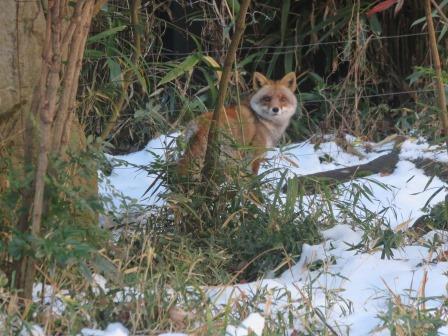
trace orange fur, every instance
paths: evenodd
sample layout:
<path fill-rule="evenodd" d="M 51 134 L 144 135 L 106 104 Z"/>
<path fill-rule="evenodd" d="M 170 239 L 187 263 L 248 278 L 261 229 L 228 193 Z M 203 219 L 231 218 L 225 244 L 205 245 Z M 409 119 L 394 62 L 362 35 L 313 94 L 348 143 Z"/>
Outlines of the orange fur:
<path fill-rule="evenodd" d="M 294 93 L 296 86 L 296 77 L 294 73 L 290 73 L 278 81 L 271 81 L 259 73 L 254 73 L 254 86 L 256 90 L 249 100 L 237 106 L 226 107 L 223 121 L 217 127 L 227 133 L 237 144 L 245 147 L 249 146 L 254 149 L 250 152 L 252 160 L 251 168 L 253 173 L 257 174 L 267 148 L 274 146 L 283 134 L 297 106 L 297 101 Z M 199 170 L 202 166 L 207 146 L 209 129 L 212 118 L 212 112 L 207 112 L 193 121 L 188 130 L 192 135 L 189 141 L 188 146 L 183 156 L 178 163 L 178 170 L 180 175 L 185 175 Z M 247 152 L 237 151 L 230 151 L 230 155 L 237 159 L 245 156 Z"/>

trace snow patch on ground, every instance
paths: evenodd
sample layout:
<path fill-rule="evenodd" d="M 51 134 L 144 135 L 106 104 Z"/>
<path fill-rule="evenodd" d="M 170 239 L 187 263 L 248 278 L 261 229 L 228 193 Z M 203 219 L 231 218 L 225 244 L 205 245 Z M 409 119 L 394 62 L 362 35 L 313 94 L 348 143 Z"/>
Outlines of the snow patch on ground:
<path fill-rule="evenodd" d="M 297 305 L 303 301 L 303 294 L 311 287 L 312 305 L 325 310 L 325 319 L 343 335 L 366 336 L 379 324 L 378 314 L 387 310 L 387 297 L 392 293 L 406 296 L 406 292 L 415 295 L 427 272 L 428 277 L 425 290 L 426 297 L 431 297 L 447 295 L 447 278 L 444 274 L 448 268 L 448 262 L 431 263 L 434 253 L 421 245 L 411 245 L 395 250 L 393 259 L 381 259 L 381 250 L 373 249 L 368 254 L 349 249 L 350 245 L 356 245 L 362 238 L 362 233 L 346 223 L 344 217 L 340 214 L 341 224 L 322 232 L 324 243 L 312 246 L 305 244 L 299 260 L 279 277 L 240 285 L 208 288 L 207 294 L 216 307 L 223 307 L 241 299 L 263 291 L 270 294 L 273 300 L 269 306 L 262 304 L 238 325 L 228 325 L 227 335 L 247 335 L 249 329 L 260 336 L 265 326 L 265 314 L 285 313 L 291 303 L 283 294 L 287 293 Z M 415 220 L 423 214 L 422 207 L 438 190 L 443 190 L 430 200 L 430 206 L 444 200 L 446 184 L 439 179 L 427 176 L 410 161 L 420 158 L 427 158 L 448 163 L 448 156 L 443 148 L 430 145 L 421 139 L 412 139 L 404 142 L 401 148 L 400 161 L 392 175 L 377 174 L 354 182 L 369 187 L 373 196 L 361 196 L 359 201 L 370 210 L 378 213 L 387 208 L 382 214 L 393 230 L 401 230 L 411 227 Z M 363 158 L 346 153 L 331 139 L 317 147 L 308 141 L 269 152 L 269 166 L 287 168 L 289 175 L 305 175 L 365 163 L 387 153 L 393 147 L 390 143 L 374 147 L 374 152 L 360 146 L 356 146 Z M 143 204 L 161 204 L 156 195 L 146 199 L 142 196 L 155 177 L 149 176 L 142 170 L 122 164 L 113 169 L 110 183 L 119 193 Z M 124 156 L 115 157 L 135 165 L 149 165 L 157 155 L 163 155 L 163 149 L 172 139 L 168 137 L 161 137 L 150 142 L 144 151 Z M 329 293 L 338 294 L 338 304 L 329 304 Z M 320 260 L 324 265 L 320 270 L 314 270 L 309 266 Z M 351 193 L 342 194 L 340 201 L 353 201 Z M 439 328 L 439 335 L 448 334 L 447 327 Z M 372 335 L 388 335 L 383 331 L 374 331 Z M 129 289 L 125 289 L 119 300 L 124 300 Z M 429 301 L 426 306 L 437 306 L 439 302 Z M 423 238 L 429 240 L 436 233 L 432 232 Z M 296 319 L 294 327 L 300 330 L 300 322 Z M 100 191 L 109 193 L 105 183 Z M 185 335 L 170 333 L 162 335 Z M 120 203 L 115 199 L 117 208 Z"/>
<path fill-rule="evenodd" d="M 242 322 L 240 326 L 236 327 L 229 325 L 226 330 L 226 334 L 230 336 L 246 336 L 253 332 L 256 336 L 261 336 L 264 328 L 265 321 L 264 317 L 257 313 L 252 313 Z"/>
<path fill-rule="evenodd" d="M 129 331 L 120 323 L 110 323 L 104 331 L 93 329 L 85 328 L 81 330 L 81 335 L 84 336 L 127 336 L 129 335 Z"/>
<path fill-rule="evenodd" d="M 36 325 L 33 325 L 29 327 L 28 328 L 24 327 L 19 334 L 19 336 L 45 336 L 45 332 L 44 331 L 40 326 Z"/>
<path fill-rule="evenodd" d="M 144 195 L 150 185 L 156 180 L 157 176 L 153 174 L 149 174 L 142 168 L 147 167 L 158 157 L 164 157 L 166 150 L 175 143 L 176 134 L 171 134 L 154 139 L 149 142 L 143 150 L 133 153 L 125 155 L 109 156 L 110 161 L 113 165 L 111 176 L 107 177 L 101 176 L 102 182 L 100 185 L 100 194 L 112 197 L 114 206 L 118 209 L 122 208 L 122 202 L 124 201 L 128 204 L 137 204 L 141 205 L 158 204 L 162 202 L 157 195 Z M 165 190 L 158 190 L 159 194 Z"/>
<path fill-rule="evenodd" d="M 47 285 L 43 286 L 42 283 L 34 283 L 33 288 L 32 297 L 34 302 L 42 302 L 43 305 L 50 307 L 52 313 L 57 315 L 61 315 L 65 311 L 66 305 L 64 302 L 65 299 L 70 293 L 66 290 L 57 291 L 53 286 Z"/>

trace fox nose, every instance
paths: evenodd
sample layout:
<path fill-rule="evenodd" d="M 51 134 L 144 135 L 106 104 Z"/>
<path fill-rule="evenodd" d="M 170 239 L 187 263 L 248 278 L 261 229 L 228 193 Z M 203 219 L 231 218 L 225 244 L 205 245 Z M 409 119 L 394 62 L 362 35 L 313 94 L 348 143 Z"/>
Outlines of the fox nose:
<path fill-rule="evenodd" d="M 277 107 L 273 107 L 272 110 L 273 113 L 278 113 L 279 112 L 279 108 Z"/>

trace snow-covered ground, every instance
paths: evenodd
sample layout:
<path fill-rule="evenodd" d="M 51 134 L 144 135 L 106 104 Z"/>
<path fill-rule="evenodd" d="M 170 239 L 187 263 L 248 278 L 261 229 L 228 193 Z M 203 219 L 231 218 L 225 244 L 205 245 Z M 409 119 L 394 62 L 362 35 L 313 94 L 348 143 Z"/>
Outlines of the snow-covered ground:
<path fill-rule="evenodd" d="M 305 245 L 299 261 L 279 277 L 241 285 L 208 289 L 208 295 L 217 307 L 262 290 L 271 293 L 273 300 L 269 305 L 261 305 L 239 324 L 227 326 L 227 335 L 248 335 L 250 329 L 260 336 L 268 317 L 288 310 L 291 302 L 300 303 L 306 291 L 315 308 L 320 308 L 330 326 L 341 335 L 389 335 L 387 330 L 374 330 L 381 323 L 377 315 L 387 310 L 388 298 L 395 294 L 402 295 L 403 300 L 410 296 L 416 296 L 424 284 L 424 294 L 428 297 L 447 296 L 447 276 L 448 264 L 445 260 L 433 263 L 436 253 L 421 244 L 406 246 L 395 251 L 393 259 L 381 259 L 381 251 L 377 248 L 365 253 L 349 249 L 348 244 L 357 244 L 361 239 L 362 233 L 346 223 L 341 219 L 341 224 L 323 232 L 324 242 L 315 246 Z M 411 226 L 417 218 L 423 214 L 422 208 L 429 199 L 429 204 L 436 204 L 444 199 L 446 185 L 437 177 L 432 179 L 410 161 L 420 157 L 448 162 L 448 156 L 446 152 L 417 139 L 410 139 L 403 143 L 399 163 L 391 175 L 371 175 L 368 180 L 376 180 L 379 184 L 360 179 L 361 185 L 369 184 L 374 197 L 363 197 L 360 201 L 371 211 L 379 212 L 386 207 L 391 209 L 383 214 L 393 230 L 402 230 Z M 270 165 L 288 168 L 290 174 L 305 175 L 364 163 L 388 152 L 392 144 L 377 146 L 369 153 L 361 145 L 357 149 L 364 155 L 363 159 L 345 152 L 330 140 L 316 147 L 308 141 L 270 152 Z M 136 167 L 150 164 L 154 159 L 154 155 L 162 155 L 167 143 L 171 142 L 171 137 L 161 137 L 150 142 L 145 150 L 115 158 L 131 163 L 129 167 L 123 163 L 114 168 L 108 184 L 102 184 L 102 192 L 107 193 L 114 189 L 138 203 L 150 204 L 163 202 L 154 195 L 148 198 L 142 196 L 155 177 L 147 176 L 146 172 Z M 113 324 L 104 331 L 84 330 L 82 335 L 127 335 L 127 331 L 120 324 Z M 324 262 L 324 269 L 314 270 L 307 267 L 317 260 Z M 448 251 L 447 232 L 438 232 L 446 242 L 439 250 Z M 426 307 L 436 306 L 441 303 L 436 300 L 428 300 Z M 290 300 L 285 300 L 286 295 L 276 299 L 274 293 L 288 293 Z M 448 335 L 447 327 L 439 329 L 439 335 Z M 294 329 L 301 330 L 300 319 L 294 322 Z M 435 233 L 430 232 L 423 239 L 431 240 Z M 331 302 L 331 293 L 337 294 L 338 300 Z M 330 162 L 320 160 L 324 156 L 333 158 Z M 342 195 L 346 200 L 350 200 L 351 195 Z M 430 199 L 440 188 L 444 189 Z M 118 207 L 118 200 L 115 196 L 115 202 Z M 388 188 L 379 185 L 384 183 Z"/>

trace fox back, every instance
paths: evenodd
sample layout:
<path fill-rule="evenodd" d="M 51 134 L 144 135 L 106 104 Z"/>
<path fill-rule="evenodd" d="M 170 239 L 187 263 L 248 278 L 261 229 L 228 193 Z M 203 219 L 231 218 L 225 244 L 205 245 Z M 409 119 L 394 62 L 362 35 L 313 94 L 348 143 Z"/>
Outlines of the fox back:
<path fill-rule="evenodd" d="M 270 80 L 260 73 L 256 72 L 253 77 L 254 94 L 249 99 L 237 106 L 226 107 L 224 116 L 218 128 L 226 133 L 235 143 L 244 147 L 253 147 L 247 153 L 240 151 L 235 151 L 223 149 L 229 155 L 237 159 L 245 156 L 250 153 L 252 173 L 257 174 L 262 160 L 267 149 L 276 145 L 278 141 L 284 133 L 297 107 L 297 100 L 294 92 L 296 88 L 296 75 L 292 71 L 277 81 Z M 178 163 L 178 173 L 183 176 L 196 172 L 202 167 L 206 150 L 210 125 L 213 115 L 211 111 L 200 116 L 188 125 L 185 133 L 188 140 L 188 144 L 184 154 Z"/>

